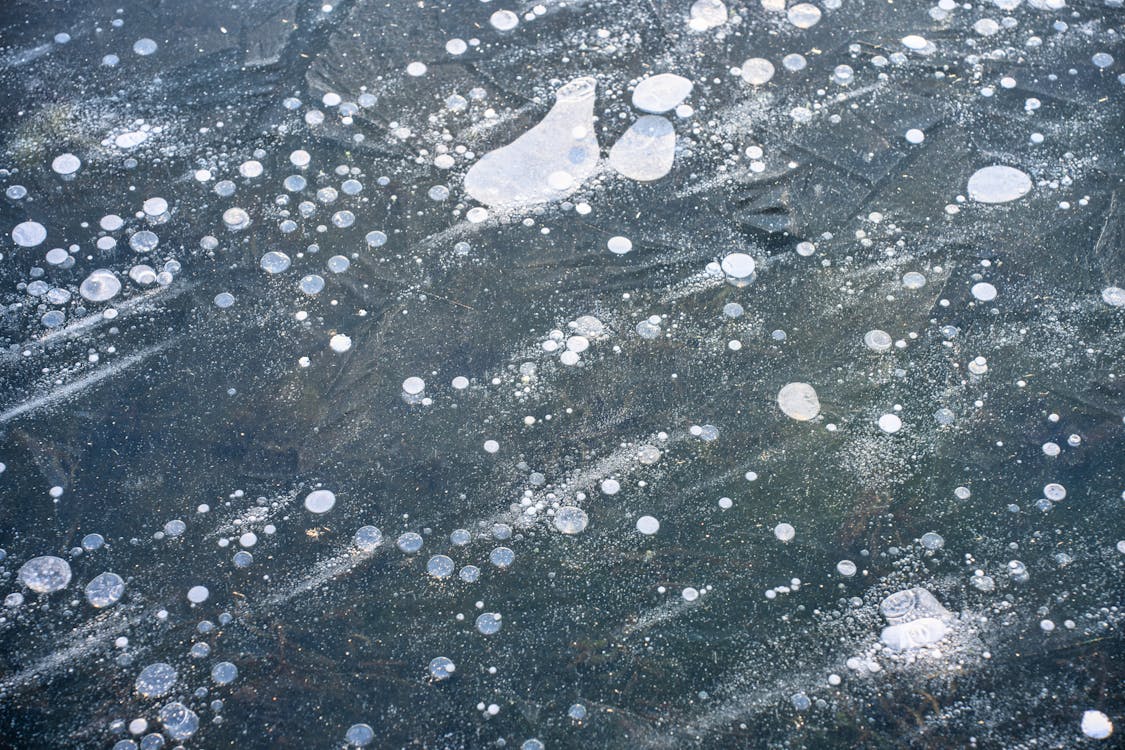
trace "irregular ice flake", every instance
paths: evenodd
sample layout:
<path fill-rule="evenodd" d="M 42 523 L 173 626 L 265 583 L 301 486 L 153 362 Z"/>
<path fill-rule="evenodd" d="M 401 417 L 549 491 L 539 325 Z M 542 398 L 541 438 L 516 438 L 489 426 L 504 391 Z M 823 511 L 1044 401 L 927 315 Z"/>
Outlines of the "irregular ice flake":
<path fill-rule="evenodd" d="M 572 80 L 556 92 L 556 103 L 542 121 L 511 143 L 486 154 L 471 167 L 464 180 L 465 191 L 474 199 L 489 206 L 516 207 L 558 200 L 570 194 L 594 171 L 598 161 L 599 149 L 593 121 L 596 81 L 588 76 Z"/>
<path fill-rule="evenodd" d="M 943 639 L 948 634 L 948 628 L 941 620 L 931 617 L 926 617 L 911 621 L 888 626 L 881 633 L 880 640 L 891 649 L 898 651 L 904 651 L 931 645 Z"/>

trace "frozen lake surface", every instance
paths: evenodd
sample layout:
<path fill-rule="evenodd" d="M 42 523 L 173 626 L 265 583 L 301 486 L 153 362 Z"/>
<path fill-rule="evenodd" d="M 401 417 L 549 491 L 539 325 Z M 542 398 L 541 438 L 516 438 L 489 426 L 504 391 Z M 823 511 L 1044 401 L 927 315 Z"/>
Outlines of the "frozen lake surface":
<path fill-rule="evenodd" d="M 817 0 L 647 0 L 35 1 L 11 0 L 0 8 L 0 701 L 0 747 L 163 748 L 1075 748 L 1120 746 L 1125 710 L 1125 16 L 1121 0 Z"/>

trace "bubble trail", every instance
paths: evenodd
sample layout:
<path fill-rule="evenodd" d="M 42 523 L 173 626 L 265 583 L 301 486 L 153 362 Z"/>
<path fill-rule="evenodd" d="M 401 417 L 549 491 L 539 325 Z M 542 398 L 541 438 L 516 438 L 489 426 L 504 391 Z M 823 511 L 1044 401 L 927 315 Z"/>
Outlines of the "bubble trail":
<path fill-rule="evenodd" d="M 142 293 L 120 304 L 114 305 L 117 314 L 116 318 L 107 318 L 100 312 L 88 315 L 67 326 L 48 332 L 34 340 L 35 345 L 46 346 L 61 340 L 74 338 L 113 320 L 118 324 L 128 316 L 152 311 L 159 305 L 170 301 L 195 287 L 192 282 L 183 282 L 171 286 L 159 287 Z"/>
<path fill-rule="evenodd" d="M 55 678 L 64 671 L 70 671 L 76 663 L 90 663 L 90 657 L 94 652 L 109 648 L 114 638 L 129 631 L 142 622 L 143 616 L 139 610 L 130 612 L 118 607 L 82 624 L 67 635 L 69 645 L 52 651 L 24 668 L 0 681 L 0 705 L 7 699 L 15 697 L 28 690 L 39 687 Z"/>
<path fill-rule="evenodd" d="M 167 349 L 178 341 L 179 336 L 170 340 L 148 347 L 137 353 L 128 356 L 79 379 L 33 399 L 11 407 L 0 413 L 0 424 L 4 424 L 27 414 L 51 407 L 120 374 Z"/>

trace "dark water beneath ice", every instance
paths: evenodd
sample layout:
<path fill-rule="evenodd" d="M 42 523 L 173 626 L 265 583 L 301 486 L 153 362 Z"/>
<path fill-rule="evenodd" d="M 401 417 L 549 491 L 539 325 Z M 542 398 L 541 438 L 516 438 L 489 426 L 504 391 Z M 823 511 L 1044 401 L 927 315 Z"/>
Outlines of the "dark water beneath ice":
<path fill-rule="evenodd" d="M 517 5 L 494 2 L 9 3 L 0 9 L 1 181 L 0 336 L 0 747 L 341 747 L 370 733 L 370 747 L 987 747 L 1114 747 L 1125 712 L 1122 626 L 1125 564 L 1125 309 L 1125 50 L 1120 3 L 822 3 L 814 26 L 807 9 L 741 4 L 617 0 Z M 627 166 L 609 156 L 641 115 L 630 92 L 658 72 L 686 77 L 692 92 L 668 106 L 661 137 L 640 143 Z M 465 174 L 482 158 L 547 120 L 533 146 L 498 152 L 479 184 L 497 190 L 486 207 Z M 970 190 L 970 176 L 988 166 L 1013 167 L 1028 183 L 1008 195 Z M 593 82 L 592 121 L 556 106 L 556 90 L 584 76 Z M 86 585 L 106 571 L 125 582 L 119 601 L 104 604 Z M 914 604 L 899 630 L 879 604 L 900 590 Z M 809 383 L 816 397 L 781 410 L 777 394 L 789 383 Z M 54 588 L 41 555 L 65 559 L 72 577 Z M 121 284 L 108 300 L 87 283 L 99 268 Z M 137 677 L 155 663 L 175 670 L 166 687 Z M 320 514 L 305 505 L 311 491 L 329 490 L 335 502 Z M 287 255 L 284 271 L 262 269 L 268 252 Z M 498 633 L 477 629 L 487 612 L 501 615 Z M 423 545 L 409 554 L 395 543 L 412 531 Z M 436 679 L 430 663 L 441 656 L 456 666 Z"/>

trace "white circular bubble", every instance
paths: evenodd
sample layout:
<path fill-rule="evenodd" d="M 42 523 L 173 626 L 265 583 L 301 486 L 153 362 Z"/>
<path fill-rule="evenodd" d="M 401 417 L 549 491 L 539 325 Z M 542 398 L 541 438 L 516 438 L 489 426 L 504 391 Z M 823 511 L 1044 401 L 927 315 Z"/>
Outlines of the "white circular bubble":
<path fill-rule="evenodd" d="M 310 296 L 314 296 L 318 294 L 324 289 L 325 283 L 324 278 L 316 274 L 310 274 L 305 276 L 299 281 L 298 286 L 302 292 Z"/>
<path fill-rule="evenodd" d="M 149 698 L 162 696 L 170 692 L 178 677 L 176 670 L 168 663 L 158 662 L 146 666 L 139 674 L 134 683 L 136 692 L 142 696 Z"/>
<path fill-rule="evenodd" d="M 1125 288 L 1114 286 L 1104 288 L 1101 294 L 1103 301 L 1107 304 L 1114 307 L 1125 307 Z"/>
<path fill-rule="evenodd" d="M 138 146 L 149 138 L 149 133 L 144 131 L 132 131 L 119 134 L 114 138 L 114 145 L 119 148 L 124 149 L 129 149 Z M 198 179 L 199 171 L 206 171 L 200 169 L 196 174 Z"/>
<path fill-rule="evenodd" d="M 413 532 L 406 532 L 397 537 L 396 544 L 400 551 L 409 554 L 415 553 L 422 548 L 424 541 L 420 534 Z"/>
<path fill-rule="evenodd" d="M 169 207 L 167 202 L 164 198 L 158 197 L 146 199 L 142 205 L 142 209 L 146 216 L 153 217 L 157 217 L 161 216 L 167 212 Z"/>
<path fill-rule="evenodd" d="M 493 13 L 490 18 L 490 24 L 496 29 L 502 31 L 509 31 L 515 28 L 519 22 L 518 16 L 510 10 L 502 9 Z"/>
<path fill-rule="evenodd" d="M 669 73 L 662 73 L 642 80 L 634 90 L 632 98 L 633 106 L 645 112 L 660 114 L 676 108 L 690 93 L 694 84 L 688 79 L 681 76 Z"/>
<path fill-rule="evenodd" d="M 645 515 L 638 518 L 636 522 L 636 528 L 641 534 L 648 535 L 656 534 L 660 528 L 660 521 L 654 517 L 649 515 Z"/>
<path fill-rule="evenodd" d="M 246 178 L 255 178 L 261 176 L 264 170 L 264 168 L 261 162 L 256 160 L 249 160 L 239 165 L 239 171 L 240 175 Z"/>
<path fill-rule="evenodd" d="M 927 281 L 925 276 L 921 273 L 912 271 L 904 274 L 901 281 L 902 285 L 905 289 L 914 290 L 924 287 Z"/>
<path fill-rule="evenodd" d="M 864 343 L 867 348 L 873 351 L 882 353 L 887 351 L 892 347 L 893 343 L 892 337 L 885 331 L 878 329 L 874 329 L 867 332 L 864 336 Z"/>
<path fill-rule="evenodd" d="M 941 535 L 935 532 L 927 532 L 921 536 L 920 541 L 921 545 L 926 549 L 931 551 L 935 551 L 944 547 L 945 541 Z"/>
<path fill-rule="evenodd" d="M 372 552 L 382 544 L 384 539 L 381 530 L 374 526 L 368 525 L 362 527 L 356 531 L 353 540 L 356 547 L 363 552 Z"/>
<path fill-rule="evenodd" d="M 212 668 L 211 673 L 212 680 L 217 684 L 222 685 L 230 684 L 237 678 L 238 670 L 235 664 L 226 661 L 216 663 Z"/>
<path fill-rule="evenodd" d="M 878 425 L 881 430 L 886 433 L 891 434 L 898 432 L 902 426 L 902 421 L 897 415 L 888 413 L 878 417 Z"/>
<path fill-rule="evenodd" d="M 924 50 L 929 46 L 929 42 L 923 37 L 919 35 L 907 35 L 902 38 L 901 42 L 904 46 L 913 51 L 920 51 Z"/>
<path fill-rule="evenodd" d="M 971 292 L 974 297 L 980 301 L 991 301 L 995 299 L 998 293 L 995 286 L 986 282 L 979 282 L 972 287 Z"/>
<path fill-rule="evenodd" d="M 1104 713 L 1097 710 L 1085 710 L 1082 716 L 1081 723 L 1081 729 L 1084 735 L 1093 739 L 1105 739 L 1111 736 L 1114 728 L 1111 719 Z"/>
<path fill-rule="evenodd" d="M 155 250 L 159 243 L 159 238 L 154 232 L 147 230 L 142 230 L 131 235 L 129 239 L 130 246 L 136 253 L 147 253 Z"/>
<path fill-rule="evenodd" d="M 815 418 L 820 413 L 820 404 L 818 396 L 813 387 L 807 383 L 799 382 L 794 382 L 786 385 L 780 390 L 777 396 L 777 402 L 780 409 L 786 416 L 799 421 L 807 421 Z"/>
<path fill-rule="evenodd" d="M 230 231 L 238 231 L 247 228 L 251 221 L 249 214 L 241 208 L 237 207 L 233 207 L 224 211 L 222 218 L 224 224 Z"/>
<path fill-rule="evenodd" d="M 492 635 L 499 632 L 502 626 L 502 617 L 499 613 L 491 612 L 485 612 L 478 616 L 475 622 L 476 628 L 481 634 L 488 635 Z"/>
<path fill-rule="evenodd" d="M 315 514 L 322 514 L 331 510 L 334 506 L 336 502 L 336 498 L 333 492 L 321 489 L 310 492 L 305 498 L 304 503 L 307 510 Z"/>
<path fill-rule="evenodd" d="M 809 3 L 799 3 L 788 8 L 787 13 L 787 17 L 790 23 L 797 28 L 806 29 L 810 28 L 818 23 L 821 19 L 822 13 L 818 7 Z"/>
<path fill-rule="evenodd" d="M 768 60 L 764 58 L 751 58 L 744 61 L 740 67 L 740 73 L 743 80 L 752 85 L 763 85 L 772 79 L 775 73 L 775 66 Z"/>
<path fill-rule="evenodd" d="M 70 565 L 62 558 L 47 555 L 30 559 L 21 566 L 17 574 L 18 582 L 35 592 L 43 594 L 52 593 L 65 588 L 69 585 L 72 575 Z"/>
<path fill-rule="evenodd" d="M 515 556 L 514 551 L 507 547 L 497 547 L 490 552 L 489 559 L 492 564 L 497 567 L 502 569 L 510 567 L 514 560 Z"/>
<path fill-rule="evenodd" d="M 47 234 L 46 228 L 40 223 L 33 221 L 26 221 L 15 226 L 11 232 L 11 236 L 16 245 L 23 247 L 35 247 L 45 241 Z"/>
<path fill-rule="evenodd" d="M 149 38 L 141 38 L 136 41 L 133 46 L 134 53 L 141 56 L 147 56 L 156 52 L 158 48 L 158 43 Z"/>
<path fill-rule="evenodd" d="M 573 506 L 563 506 L 555 513 L 554 524 L 557 529 L 564 534 L 572 535 L 580 533 L 586 529 L 588 525 L 588 515 L 580 508 Z"/>
<path fill-rule="evenodd" d="M 967 188 L 969 198 L 980 203 L 991 204 L 1009 202 L 1024 197 L 1032 188 L 1032 182 L 1027 174 L 1013 167 L 997 165 L 983 168 L 975 172 L 969 179 Z"/>
<path fill-rule="evenodd" d="M 445 555 L 435 555 L 428 560 L 427 567 L 427 573 L 431 576 L 437 578 L 445 578 L 450 576 L 453 572 L 455 568 L 455 563 L 451 558 Z"/>
<path fill-rule="evenodd" d="M 726 23 L 728 19 L 728 10 L 723 0 L 695 0 L 690 9 L 689 27 L 694 31 L 701 32 L 720 26 Z"/>
<path fill-rule="evenodd" d="M 369 745 L 374 741 L 376 737 L 374 729 L 370 725 L 363 723 L 351 725 L 345 734 L 345 740 L 350 746 L 357 747 L 365 747 Z"/>
<path fill-rule="evenodd" d="M 616 236 L 609 239 L 607 243 L 607 247 L 612 253 L 620 255 L 629 253 L 633 248 L 633 243 L 628 238 L 621 236 Z"/>
<path fill-rule="evenodd" d="M 159 717 L 164 729 L 164 733 L 173 740 L 179 741 L 188 739 L 198 730 L 199 720 L 196 713 L 179 702 L 171 702 L 162 707 L 159 713 Z"/>
<path fill-rule="evenodd" d="M 450 659 L 446 657 L 435 657 L 429 664 L 428 670 L 432 678 L 438 681 L 445 680 L 453 676 L 456 669 L 454 662 Z"/>
<path fill-rule="evenodd" d="M 271 274 L 275 274 L 283 272 L 289 268 L 291 264 L 291 258 L 286 254 L 279 251 L 270 251 L 261 256 L 260 265 L 262 269 Z"/>
<path fill-rule="evenodd" d="M 796 72 L 804 69 L 807 65 L 807 59 L 802 55 L 798 53 L 791 53 L 784 56 L 782 60 L 783 67 L 792 72 Z"/>
<path fill-rule="evenodd" d="M 89 274 L 81 283 L 79 287 L 79 294 L 89 302 L 103 302 L 113 298 L 120 292 L 122 286 L 120 281 L 114 273 L 107 269 L 97 269 Z"/>
<path fill-rule="evenodd" d="M 106 572 L 97 576 L 88 583 L 85 588 L 85 595 L 88 602 L 96 608 L 102 608 L 110 606 L 118 602 L 124 594 L 125 586 L 124 580 L 116 574 L 111 572 Z"/>
<path fill-rule="evenodd" d="M 65 153 L 56 157 L 52 162 L 52 170 L 58 174 L 63 175 L 69 175 L 77 172 L 81 165 L 81 160 L 73 154 L 69 153 Z"/>
<path fill-rule="evenodd" d="M 744 280 L 754 277 L 756 265 L 754 259 L 748 254 L 736 252 L 729 254 L 722 259 L 720 266 L 724 274 L 728 277 L 735 280 Z"/>

